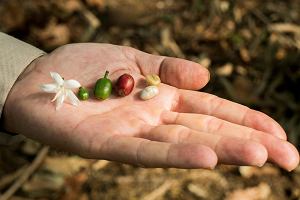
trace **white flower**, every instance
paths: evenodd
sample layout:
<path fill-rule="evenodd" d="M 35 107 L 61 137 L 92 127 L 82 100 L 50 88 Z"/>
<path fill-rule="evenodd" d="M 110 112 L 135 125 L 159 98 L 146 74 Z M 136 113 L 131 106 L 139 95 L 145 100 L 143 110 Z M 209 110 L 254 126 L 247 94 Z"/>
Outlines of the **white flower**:
<path fill-rule="evenodd" d="M 81 86 L 79 82 L 75 80 L 67 80 L 65 81 L 58 73 L 54 72 L 50 72 L 51 77 L 54 81 L 54 83 L 46 84 L 41 85 L 41 90 L 48 93 L 56 93 L 55 97 L 53 98 L 51 102 L 56 101 L 56 110 L 58 110 L 61 108 L 64 101 L 66 98 L 72 105 L 76 106 L 79 104 L 79 100 L 75 94 L 73 93 L 72 89 L 78 88 Z"/>

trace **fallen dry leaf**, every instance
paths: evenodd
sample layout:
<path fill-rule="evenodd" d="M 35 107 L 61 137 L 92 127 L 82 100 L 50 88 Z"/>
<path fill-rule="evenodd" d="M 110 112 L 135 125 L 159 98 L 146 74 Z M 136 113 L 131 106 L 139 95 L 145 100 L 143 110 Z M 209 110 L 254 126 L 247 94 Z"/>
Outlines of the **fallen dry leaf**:
<path fill-rule="evenodd" d="M 44 29 L 37 28 L 33 28 L 32 33 L 34 38 L 36 38 L 36 40 L 46 45 L 45 48 L 47 49 L 51 49 L 57 46 L 60 46 L 69 43 L 70 41 L 71 34 L 69 28 L 64 24 L 59 24 L 56 19 L 52 19 L 47 25 Z"/>
<path fill-rule="evenodd" d="M 68 156 L 57 156 L 55 157 L 47 157 L 44 162 L 42 166 L 41 165 L 41 170 L 44 170 L 50 172 L 54 174 L 58 174 L 64 176 L 69 176 L 77 172 L 81 169 L 86 168 L 88 167 L 91 161 L 89 160 L 83 159 L 79 157 L 75 156 L 70 157 Z"/>
<path fill-rule="evenodd" d="M 22 191 L 33 196 L 39 196 L 43 195 L 48 194 L 48 195 L 54 192 L 61 190 L 64 184 L 64 177 L 57 175 L 39 172 L 35 174 L 34 174 L 30 181 L 26 182 L 22 187 Z"/>
<path fill-rule="evenodd" d="M 233 65 L 232 63 L 228 63 L 216 69 L 216 74 L 220 76 L 228 76 L 232 74 L 233 70 Z"/>
<path fill-rule="evenodd" d="M 280 173 L 280 171 L 276 168 L 270 165 L 266 165 L 261 168 L 249 166 L 243 166 L 239 167 L 239 171 L 242 176 L 246 178 L 250 178 L 254 176 L 272 175 L 279 175 Z"/>
<path fill-rule="evenodd" d="M 196 196 L 202 198 L 207 199 L 209 196 L 209 191 L 208 191 L 205 189 L 196 185 L 191 183 L 191 185 L 190 183 L 187 187 L 188 190 Z"/>
<path fill-rule="evenodd" d="M 238 189 L 231 192 L 227 195 L 226 196 L 225 200 L 267 200 L 270 194 L 271 194 L 271 190 L 270 186 L 266 183 L 260 183 L 258 186 L 246 188 L 247 189 Z"/>
<path fill-rule="evenodd" d="M 248 63 L 249 62 L 251 61 L 250 53 L 249 53 L 248 49 L 245 48 L 245 47 L 241 47 L 243 48 L 240 48 L 240 55 L 243 61 Z"/>
<path fill-rule="evenodd" d="M 88 176 L 87 172 L 83 170 L 84 171 L 82 171 L 71 177 L 68 177 L 64 185 L 64 194 L 58 199 L 61 200 L 68 200 L 83 199 L 87 196 L 82 193 L 82 188 L 83 184 L 87 181 L 88 177 Z"/>
<path fill-rule="evenodd" d="M 103 160 L 100 160 L 96 161 L 96 162 L 92 164 L 92 169 L 96 171 L 97 171 L 105 167 L 109 164 L 109 161 Z"/>

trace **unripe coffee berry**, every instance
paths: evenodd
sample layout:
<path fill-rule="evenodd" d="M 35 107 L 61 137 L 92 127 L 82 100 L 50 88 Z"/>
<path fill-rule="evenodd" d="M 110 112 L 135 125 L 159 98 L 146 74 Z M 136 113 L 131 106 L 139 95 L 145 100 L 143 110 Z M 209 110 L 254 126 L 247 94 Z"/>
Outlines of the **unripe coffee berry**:
<path fill-rule="evenodd" d="M 112 83 L 110 79 L 108 77 L 109 71 L 106 71 L 104 77 L 97 80 L 96 85 L 95 83 L 94 93 L 95 97 L 100 100 L 104 100 L 108 98 L 110 96 L 112 89 Z"/>
<path fill-rule="evenodd" d="M 78 92 L 78 96 L 80 100 L 87 100 L 89 97 L 89 93 L 87 89 L 83 87 L 80 87 Z"/>

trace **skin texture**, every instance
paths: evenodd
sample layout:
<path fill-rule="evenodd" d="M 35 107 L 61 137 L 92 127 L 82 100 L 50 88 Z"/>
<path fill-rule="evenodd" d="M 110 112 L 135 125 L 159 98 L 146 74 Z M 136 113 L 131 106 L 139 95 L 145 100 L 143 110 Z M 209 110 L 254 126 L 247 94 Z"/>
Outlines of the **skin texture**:
<path fill-rule="evenodd" d="M 87 158 L 104 159 L 132 164 L 145 167 L 207 168 L 214 168 L 218 163 L 240 165 L 250 165 L 261 166 L 268 160 L 287 170 L 292 170 L 298 165 L 299 155 L 295 147 L 286 141 L 286 134 L 279 124 L 265 114 L 207 93 L 192 91 L 203 87 L 209 80 L 209 72 L 198 64 L 181 59 L 151 55 L 132 48 L 105 44 L 94 44 L 74 44 L 61 47 L 49 54 L 35 60 L 23 73 L 13 87 L 6 102 L 4 109 L 4 124 L 6 129 L 11 132 L 22 134 L 59 149 L 75 153 Z M 65 103 L 59 111 L 55 111 L 55 104 L 50 102 L 54 94 L 40 92 L 39 85 L 52 82 L 49 71 L 57 72 L 67 80 L 72 79 L 78 80 L 82 85 L 92 91 L 96 81 L 103 76 L 106 70 L 110 71 L 109 78 L 115 83 L 118 77 L 125 73 L 131 74 L 135 80 L 136 85 L 132 93 L 124 98 L 113 94 L 109 99 L 102 101 L 97 100 L 92 96 L 88 101 L 82 101 L 78 107 Z M 146 85 L 145 76 L 149 74 L 156 74 L 160 76 L 162 82 L 159 87 L 160 94 L 152 99 L 145 101 L 139 99 L 139 93 Z"/>

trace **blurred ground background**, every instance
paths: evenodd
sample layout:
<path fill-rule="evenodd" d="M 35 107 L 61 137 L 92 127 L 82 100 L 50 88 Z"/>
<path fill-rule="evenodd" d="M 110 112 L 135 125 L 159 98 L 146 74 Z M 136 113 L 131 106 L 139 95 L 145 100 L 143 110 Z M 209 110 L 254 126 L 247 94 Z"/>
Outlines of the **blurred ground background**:
<path fill-rule="evenodd" d="M 300 142 L 300 89 L 300 0 L 269 0 L 265 1 L 255 0 L 244 1 L 224 0 L 168 0 L 164 1 L 156 0 L 149 1 L 143 0 L 0 0 L 0 31 L 6 32 L 48 52 L 61 45 L 73 42 L 102 42 L 131 46 L 150 53 L 185 58 L 202 64 L 211 71 L 211 82 L 202 90 L 233 100 L 264 112 L 278 120 L 288 133 L 289 140 L 299 148 Z M 300 167 L 289 174 L 273 165 L 269 164 L 262 168 L 225 166 L 220 166 L 215 170 L 144 169 L 105 161 L 88 160 L 49 149 L 29 139 L 22 143 L 13 147 L 0 149 L 0 193 L 8 191 L 15 182 L 19 182 L 25 175 L 30 175 L 29 180 L 23 183 L 11 199 L 19 200 L 40 199 L 58 199 L 62 200 L 73 199 L 85 200 L 90 199 L 144 199 L 148 200 L 161 199 L 202 199 L 221 200 L 300 199 Z M 32 170 L 41 161 L 40 167 L 32 173 L 25 169 L 29 166 Z"/>

